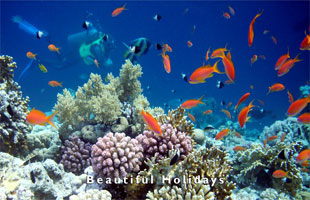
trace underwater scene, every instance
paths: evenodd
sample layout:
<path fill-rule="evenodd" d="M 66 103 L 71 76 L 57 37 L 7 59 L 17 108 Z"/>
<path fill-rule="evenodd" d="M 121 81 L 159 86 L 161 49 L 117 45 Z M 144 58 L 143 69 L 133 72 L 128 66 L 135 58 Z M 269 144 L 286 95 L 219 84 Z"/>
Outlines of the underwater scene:
<path fill-rule="evenodd" d="M 301 1 L 0 1 L 1 15 L 0 42 L 0 200 L 201 200 L 310 200 L 310 25 L 310 1 Z"/>

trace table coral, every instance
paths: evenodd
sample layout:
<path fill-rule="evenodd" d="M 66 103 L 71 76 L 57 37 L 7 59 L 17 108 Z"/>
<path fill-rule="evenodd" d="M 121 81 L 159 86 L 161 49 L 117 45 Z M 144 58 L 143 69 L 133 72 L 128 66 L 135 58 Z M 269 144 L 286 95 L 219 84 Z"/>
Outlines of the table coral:
<path fill-rule="evenodd" d="M 92 165 L 95 173 L 100 175 L 101 177 L 110 178 L 122 178 L 126 177 L 128 173 L 134 172 L 138 172 L 142 163 L 140 160 L 143 159 L 143 149 L 136 139 L 133 139 L 125 135 L 125 133 L 116 133 L 114 134 L 110 132 L 103 137 L 98 139 L 96 144 L 92 148 Z"/>
<path fill-rule="evenodd" d="M 156 161 L 158 161 L 166 157 L 168 157 L 168 151 L 174 149 L 174 150 L 179 149 L 180 151 L 180 159 L 183 160 L 186 156 L 186 155 L 192 151 L 193 147 L 191 140 L 191 137 L 187 136 L 184 132 L 179 131 L 170 124 L 163 124 L 162 126 L 161 124 L 162 135 L 159 135 L 151 131 L 147 130 L 144 131 L 143 134 L 138 135 L 136 139 L 137 139 L 142 146 L 144 150 L 144 154 L 145 158 L 149 158 L 156 157 Z"/>
<path fill-rule="evenodd" d="M 23 98 L 22 93 L 20 90 L 20 86 L 13 79 L 14 75 L 14 71 L 17 67 L 15 62 L 13 62 L 13 58 L 8 56 L 0 56 L 0 150 L 3 152 L 9 152 L 13 154 L 24 154 L 25 140 L 26 134 L 30 132 L 31 126 L 25 122 L 28 111 L 27 106 L 28 108 L 29 97 Z"/>

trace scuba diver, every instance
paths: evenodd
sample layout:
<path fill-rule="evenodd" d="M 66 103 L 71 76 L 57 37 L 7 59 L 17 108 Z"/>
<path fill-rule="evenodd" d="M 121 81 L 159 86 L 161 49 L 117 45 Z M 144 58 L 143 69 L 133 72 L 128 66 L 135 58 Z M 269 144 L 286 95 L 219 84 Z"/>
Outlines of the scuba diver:
<path fill-rule="evenodd" d="M 40 63 L 42 62 L 49 66 L 54 67 L 59 69 L 67 67 L 72 66 L 79 63 L 84 63 L 87 65 L 94 65 L 99 68 L 100 66 L 107 67 L 111 66 L 113 64 L 110 58 L 110 54 L 113 49 L 115 49 L 114 41 L 112 37 L 97 30 L 95 26 L 89 21 L 86 19 L 91 15 L 88 14 L 83 23 L 82 28 L 86 30 L 78 33 L 72 34 L 67 37 L 67 48 L 62 48 L 64 53 L 61 53 L 61 55 L 57 55 L 59 58 L 47 59 L 41 58 L 36 60 Z M 55 43 L 51 41 L 51 38 L 46 31 L 42 31 L 37 28 L 19 16 L 13 16 L 12 21 L 18 24 L 20 29 L 32 35 L 36 36 L 37 39 L 45 38 L 48 44 L 49 45 Z M 33 63 L 34 59 L 31 60 L 19 76 L 18 80 L 22 78 L 26 71 L 30 68 Z"/>

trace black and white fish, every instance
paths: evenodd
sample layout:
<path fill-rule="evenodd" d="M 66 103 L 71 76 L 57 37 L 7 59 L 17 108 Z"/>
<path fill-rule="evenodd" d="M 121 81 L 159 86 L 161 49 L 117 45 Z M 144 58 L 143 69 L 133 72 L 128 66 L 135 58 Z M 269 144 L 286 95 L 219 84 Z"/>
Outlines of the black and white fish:
<path fill-rule="evenodd" d="M 106 34 L 104 34 L 103 37 L 102 37 L 105 42 L 108 40 L 108 35 Z"/>
<path fill-rule="evenodd" d="M 161 50 L 162 49 L 162 45 L 158 43 L 157 44 L 156 42 L 155 47 L 157 50 Z"/>
<path fill-rule="evenodd" d="M 176 154 L 174 156 L 170 161 L 170 165 L 174 165 L 179 159 L 180 157 L 180 153 L 179 149 L 177 149 Z"/>
<path fill-rule="evenodd" d="M 204 128 L 205 131 L 214 130 L 215 128 L 211 125 L 209 125 Z"/>
<path fill-rule="evenodd" d="M 157 14 L 152 18 L 156 21 L 160 21 L 162 18 L 163 17 L 158 14 Z"/>
<path fill-rule="evenodd" d="M 221 106 L 227 105 L 226 104 L 226 102 L 225 101 L 221 101 Z"/>
<path fill-rule="evenodd" d="M 174 89 L 171 90 L 172 93 L 176 93 L 176 90 Z"/>
<path fill-rule="evenodd" d="M 147 86 L 146 89 L 149 90 L 152 88 L 149 86 Z"/>
<path fill-rule="evenodd" d="M 186 82 L 188 82 L 188 79 L 186 74 L 182 73 L 181 76 L 182 74 L 182 79 Z"/>
<path fill-rule="evenodd" d="M 43 37 L 44 33 L 44 32 L 39 30 L 38 32 L 37 30 L 36 36 L 39 40 L 40 39 Z"/>
<path fill-rule="evenodd" d="M 84 21 L 82 25 L 82 29 L 83 27 L 86 31 L 87 30 L 91 27 L 89 26 L 92 26 L 92 23 L 88 21 Z"/>
<path fill-rule="evenodd" d="M 150 41 L 146 38 L 139 38 L 135 40 L 131 42 L 132 43 L 128 46 L 127 44 L 123 43 L 127 48 L 127 49 L 124 55 L 125 58 L 130 60 L 133 62 L 137 60 L 137 56 L 138 57 L 147 53 L 151 46 L 151 45 Z"/>
<path fill-rule="evenodd" d="M 224 83 L 222 81 L 218 81 L 217 84 L 217 88 L 220 89 L 224 87 Z"/>

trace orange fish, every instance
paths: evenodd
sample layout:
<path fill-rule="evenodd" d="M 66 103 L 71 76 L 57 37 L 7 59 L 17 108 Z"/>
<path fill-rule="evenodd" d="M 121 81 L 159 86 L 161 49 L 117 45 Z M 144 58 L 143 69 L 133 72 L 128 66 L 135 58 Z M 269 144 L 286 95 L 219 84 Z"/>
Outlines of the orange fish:
<path fill-rule="evenodd" d="M 233 82 L 234 82 L 235 76 L 235 70 L 234 65 L 231 59 L 230 59 L 226 57 L 224 52 L 223 51 L 221 56 L 218 56 L 222 58 L 222 62 L 225 68 L 225 72 L 227 76 L 229 79 L 230 80 Z"/>
<path fill-rule="evenodd" d="M 32 52 L 28 51 L 26 54 L 27 57 L 31 59 L 35 59 L 36 61 L 36 55 L 38 54 L 33 54 Z"/>
<path fill-rule="evenodd" d="M 28 115 L 27 114 L 26 121 L 29 123 L 33 125 L 40 125 L 44 126 L 48 123 L 49 124 L 55 128 L 57 129 L 57 128 L 53 122 L 53 119 L 54 117 L 57 113 L 57 111 L 50 115 L 51 116 L 46 116 L 46 114 L 41 111 L 33 109 L 32 109 Z"/>
<path fill-rule="evenodd" d="M 163 59 L 163 62 L 165 70 L 168 74 L 171 72 L 171 68 L 170 59 L 168 55 L 167 56 L 163 50 L 163 53 L 161 54 Z"/>
<path fill-rule="evenodd" d="M 237 109 L 239 105 L 247 99 L 250 95 L 250 93 L 247 93 L 243 95 L 239 100 L 236 106 L 235 107 L 235 111 Z"/>
<path fill-rule="evenodd" d="M 223 13 L 223 17 L 227 19 L 230 19 L 230 14 L 228 12 L 224 12 L 226 13 Z"/>
<path fill-rule="evenodd" d="M 275 36 L 271 36 L 271 40 L 272 39 L 274 44 L 277 44 L 277 40 Z"/>
<path fill-rule="evenodd" d="M 299 154 L 296 159 L 297 162 L 301 163 L 305 161 L 310 159 L 310 149 L 306 149 L 301 152 Z"/>
<path fill-rule="evenodd" d="M 59 54 L 60 54 L 59 49 L 61 48 L 57 48 L 54 44 L 50 44 L 49 46 L 48 44 L 48 48 L 50 51 L 57 52 Z"/>
<path fill-rule="evenodd" d="M 190 119 L 194 122 L 196 122 L 196 120 L 194 116 L 188 112 L 189 113 L 187 113 Z"/>
<path fill-rule="evenodd" d="M 264 30 L 263 34 L 265 34 L 269 33 L 269 30 Z"/>
<path fill-rule="evenodd" d="M 309 160 L 307 160 L 305 161 L 299 164 L 304 167 L 309 167 Z"/>
<path fill-rule="evenodd" d="M 280 139 L 280 142 L 284 142 L 286 134 L 287 133 L 283 133 Z"/>
<path fill-rule="evenodd" d="M 224 136 L 225 138 L 226 134 L 227 136 L 230 131 L 229 129 L 228 129 L 224 129 L 222 130 L 216 135 L 215 140 L 219 140 L 223 139 Z"/>
<path fill-rule="evenodd" d="M 280 77 L 284 75 L 289 72 L 290 69 L 294 66 L 296 62 L 300 62 L 302 60 L 298 59 L 298 54 L 294 59 L 290 59 L 288 60 L 280 67 L 277 75 L 279 76 L 277 77 Z"/>
<path fill-rule="evenodd" d="M 287 115 L 290 116 L 295 116 L 299 114 L 307 105 L 310 101 L 310 94 L 305 98 L 299 99 L 293 102 L 290 106 L 287 112 Z"/>
<path fill-rule="evenodd" d="M 278 60 L 276 63 L 275 68 L 275 70 L 278 70 L 286 61 L 286 60 L 290 58 L 289 52 L 288 50 L 287 54 L 282 55 Z"/>
<path fill-rule="evenodd" d="M 164 47 L 165 51 L 170 52 L 172 52 L 172 48 L 167 44 L 163 44 L 163 49 Z"/>
<path fill-rule="evenodd" d="M 226 85 L 229 85 L 235 83 L 231 80 L 227 80 L 223 83 Z"/>
<path fill-rule="evenodd" d="M 208 61 L 209 59 L 210 48 L 209 48 L 206 53 L 205 60 Z"/>
<path fill-rule="evenodd" d="M 94 64 L 95 64 L 97 68 L 99 68 L 99 64 L 97 59 L 94 59 Z"/>
<path fill-rule="evenodd" d="M 237 146 L 232 149 L 235 151 L 243 151 L 247 149 L 241 146 Z"/>
<path fill-rule="evenodd" d="M 305 32 L 306 36 L 302 42 L 301 42 L 300 46 L 300 50 L 310 50 L 310 35 L 306 34 L 306 30 Z"/>
<path fill-rule="evenodd" d="M 251 58 L 251 64 L 253 64 L 257 61 L 258 57 L 256 54 L 252 56 L 254 57 Z"/>
<path fill-rule="evenodd" d="M 226 116 L 230 119 L 232 119 L 231 114 L 228 110 L 222 109 L 221 111 L 226 114 Z"/>
<path fill-rule="evenodd" d="M 277 139 L 277 136 L 275 135 L 273 136 L 271 136 L 267 138 L 267 142 Z"/>
<path fill-rule="evenodd" d="M 266 138 L 263 143 L 264 144 L 264 148 L 266 148 Z"/>
<path fill-rule="evenodd" d="M 212 67 L 209 65 L 205 65 L 196 69 L 191 75 L 189 79 L 189 83 L 193 84 L 204 83 L 205 81 L 205 79 L 212 77 L 214 72 L 217 73 L 221 74 L 222 72 L 219 71 L 217 67 L 218 61 Z"/>
<path fill-rule="evenodd" d="M 267 94 L 271 93 L 272 92 L 276 92 L 281 91 L 285 89 L 285 86 L 283 84 L 277 83 L 275 84 L 273 84 L 273 85 L 269 87 L 269 90 Z"/>
<path fill-rule="evenodd" d="M 48 84 L 53 87 L 57 87 L 58 86 L 62 87 L 62 83 L 60 83 L 57 81 L 49 81 Z"/>
<path fill-rule="evenodd" d="M 160 135 L 162 134 L 161 128 L 157 121 L 152 115 L 147 112 L 145 112 L 142 108 L 142 111 L 140 113 L 144 121 L 152 131 Z"/>
<path fill-rule="evenodd" d="M 302 123 L 303 124 L 310 124 L 310 113 L 304 113 L 298 117 L 298 121 Z"/>
<path fill-rule="evenodd" d="M 282 178 L 287 177 L 287 172 L 286 172 L 282 170 L 277 170 L 273 172 L 272 176 L 275 178 Z"/>
<path fill-rule="evenodd" d="M 192 47 L 193 45 L 194 44 L 190 41 L 187 41 L 187 45 L 188 47 Z"/>
<path fill-rule="evenodd" d="M 199 104 L 205 104 L 205 103 L 201 101 L 203 97 L 203 95 L 201 98 L 197 100 L 198 99 L 194 99 L 188 100 L 183 103 L 182 104 L 181 106 L 186 109 L 190 109 L 197 106 Z"/>
<path fill-rule="evenodd" d="M 206 111 L 202 113 L 204 114 L 212 114 L 213 111 L 211 110 L 206 110 Z"/>
<path fill-rule="evenodd" d="M 290 104 L 291 103 L 293 103 L 293 97 L 291 93 L 287 90 L 287 92 Z"/>
<path fill-rule="evenodd" d="M 259 103 L 263 106 L 265 105 L 264 102 L 265 101 L 263 101 L 259 99 L 258 98 Z"/>
<path fill-rule="evenodd" d="M 214 58 L 221 57 L 223 52 L 228 51 L 226 48 L 226 46 L 223 48 L 219 48 L 213 51 L 213 52 L 211 55 L 212 60 Z"/>
<path fill-rule="evenodd" d="M 234 17 L 235 13 L 235 10 L 230 6 L 228 6 L 228 8 L 232 16 L 233 15 Z"/>
<path fill-rule="evenodd" d="M 232 58 L 230 50 L 229 52 L 228 50 L 227 57 L 230 61 Z"/>
<path fill-rule="evenodd" d="M 235 131 L 232 133 L 239 138 L 242 138 L 241 134 Z"/>
<path fill-rule="evenodd" d="M 250 118 L 249 116 L 248 118 L 248 113 L 253 109 L 251 108 L 255 106 L 252 104 L 254 100 L 252 100 L 249 105 L 245 107 L 239 112 L 238 119 L 240 127 L 243 128 L 245 124 Z"/>
<path fill-rule="evenodd" d="M 123 10 L 128 10 L 124 7 L 126 6 L 126 2 L 123 6 L 115 9 L 114 10 L 112 13 L 112 17 L 115 17 L 119 15 Z"/>
<path fill-rule="evenodd" d="M 253 27 L 256 20 L 263 12 L 262 10 L 262 12 L 257 14 L 251 22 L 249 28 L 248 39 L 248 43 L 251 48 L 253 42 L 254 36 L 254 34 Z"/>
<path fill-rule="evenodd" d="M 229 102 L 226 106 L 226 108 L 230 107 L 232 104 L 232 102 Z"/>

